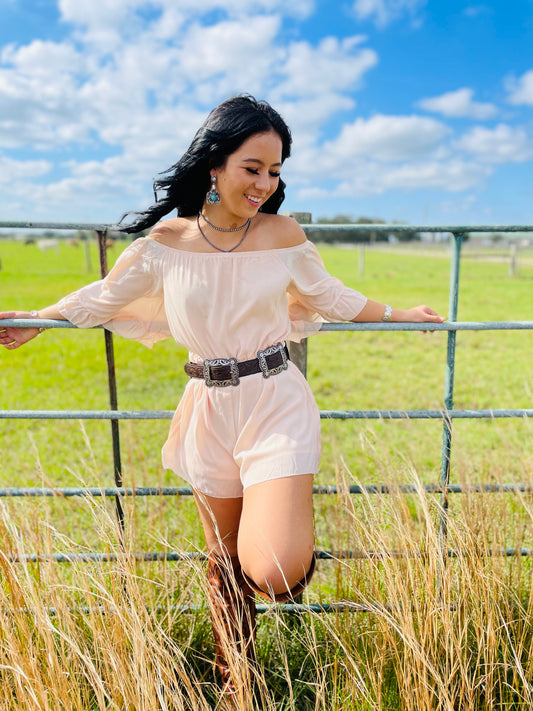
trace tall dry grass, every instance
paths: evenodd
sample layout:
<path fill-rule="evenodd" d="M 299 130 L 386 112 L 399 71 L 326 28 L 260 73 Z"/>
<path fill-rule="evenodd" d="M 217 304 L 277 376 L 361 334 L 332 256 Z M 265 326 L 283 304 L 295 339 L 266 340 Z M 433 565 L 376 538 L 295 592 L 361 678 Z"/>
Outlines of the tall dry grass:
<path fill-rule="evenodd" d="M 408 497 L 397 492 L 387 496 L 366 495 L 357 501 L 345 496 L 344 503 L 355 548 L 363 552 L 363 560 L 356 565 L 339 563 L 343 568 L 343 596 L 368 610 L 367 615 L 345 615 L 337 639 L 339 646 L 337 684 L 351 701 L 344 708 L 427 710 L 436 711 L 533 708 L 531 640 L 533 635 L 530 560 L 503 554 L 511 542 L 519 547 L 531 536 L 532 510 L 529 494 L 459 494 L 452 500 L 447 539 L 443 540 L 439 528 L 441 511 L 438 499 L 427 494 L 414 471 L 409 478 L 418 491 Z"/>
<path fill-rule="evenodd" d="M 245 684 L 237 704 L 243 709 L 305 709 L 374 711 L 392 709 L 436 711 L 533 708 L 531 560 L 497 554 L 511 542 L 521 544 L 529 539 L 533 510 L 528 494 L 460 494 L 452 498 L 447 545 L 440 546 L 438 498 L 425 492 L 414 471 L 407 466 L 400 476 L 416 485 L 416 493 L 352 496 L 341 493 L 331 505 L 331 519 L 340 543 L 358 552 L 359 558 L 323 562 L 306 598 L 310 601 L 335 598 L 344 601 L 345 609 L 329 614 L 284 615 L 274 605 L 260 618 L 257 647 L 259 660 L 254 689 Z M 0 709 L 50 710 L 125 709 L 189 709 L 193 711 L 223 707 L 212 673 L 212 648 L 207 611 L 202 601 L 205 590 L 203 563 L 195 558 L 175 564 L 144 564 L 133 558 L 134 542 L 126 533 L 125 549 L 120 544 L 115 522 L 104 502 L 90 501 L 93 519 L 104 549 L 117 555 L 115 563 L 74 562 L 64 566 L 46 558 L 53 552 L 82 553 L 87 550 L 55 530 L 46 515 L 23 517 L 14 505 L 0 503 L 0 618 Z M 189 615 L 181 607 L 193 603 L 201 609 Z M 39 552 L 41 560 L 29 563 L 25 554 Z M 338 481 L 341 490 L 347 479 L 339 466 Z M 170 549 L 169 543 L 161 540 L 160 547 Z"/>
<path fill-rule="evenodd" d="M 0 604 L 1 615 L 0 672 L 2 678 L 0 709 L 122 709 L 206 709 L 201 686 L 197 684 L 184 655 L 186 644 L 177 644 L 172 632 L 175 624 L 174 601 L 160 583 L 147 600 L 146 582 L 133 559 L 117 540 L 115 524 L 102 506 L 94 503 L 95 522 L 101 530 L 107 550 L 117 555 L 116 563 L 108 564 L 74 563 L 66 569 L 47 558 L 59 549 L 64 553 L 77 554 L 87 552 L 53 530 L 44 521 L 38 529 L 19 521 L 15 527 L 6 505 L 0 507 L 2 551 L 0 558 L 1 573 Z M 36 563 L 28 562 L 25 555 L 38 550 L 41 560 Z"/>

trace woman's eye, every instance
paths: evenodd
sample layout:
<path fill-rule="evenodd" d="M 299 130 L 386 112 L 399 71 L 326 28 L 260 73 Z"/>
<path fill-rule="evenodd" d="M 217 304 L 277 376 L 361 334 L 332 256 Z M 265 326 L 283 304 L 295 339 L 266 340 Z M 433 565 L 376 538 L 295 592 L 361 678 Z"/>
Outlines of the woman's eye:
<path fill-rule="evenodd" d="M 259 170 L 254 168 L 246 167 L 246 171 L 254 175 L 259 175 Z M 269 171 L 269 175 L 274 178 L 276 178 L 280 177 L 280 172 L 273 171 Z"/>

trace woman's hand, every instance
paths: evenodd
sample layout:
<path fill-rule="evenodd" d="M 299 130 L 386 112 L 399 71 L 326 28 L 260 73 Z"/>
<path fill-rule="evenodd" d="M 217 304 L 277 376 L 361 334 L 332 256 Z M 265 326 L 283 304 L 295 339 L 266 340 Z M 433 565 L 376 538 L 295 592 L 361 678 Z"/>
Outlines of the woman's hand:
<path fill-rule="evenodd" d="M 16 349 L 34 338 L 42 331 L 37 327 L 34 328 L 30 327 L 25 328 L 11 327 L 3 327 L 0 322 L 0 345 L 11 350 Z M 10 312 L 0 312 L 0 319 L 30 319 L 37 318 L 29 312 L 23 311 L 12 311 Z"/>
<path fill-rule="evenodd" d="M 352 320 L 355 322 L 378 322 L 383 320 L 393 322 L 410 322 L 421 323 L 425 322 L 442 323 L 446 319 L 426 305 L 422 305 L 408 309 L 397 309 L 368 299 L 365 305 L 359 314 Z"/>
<path fill-rule="evenodd" d="M 425 322 L 441 323 L 446 319 L 439 315 L 431 308 L 425 305 L 421 305 L 416 307 L 398 312 L 402 315 L 396 320 L 406 322 L 414 322 L 418 323 Z"/>

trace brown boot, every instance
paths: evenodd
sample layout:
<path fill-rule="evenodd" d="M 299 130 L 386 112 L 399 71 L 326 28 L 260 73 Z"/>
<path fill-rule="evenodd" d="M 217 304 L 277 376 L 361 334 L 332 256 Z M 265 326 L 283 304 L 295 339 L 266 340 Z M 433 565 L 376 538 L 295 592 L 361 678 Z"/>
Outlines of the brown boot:
<path fill-rule="evenodd" d="M 215 662 L 222 681 L 224 692 L 230 696 L 237 694 L 238 688 L 247 683 L 251 686 L 251 673 L 255 664 L 255 651 L 254 647 L 256 610 L 254 592 L 244 577 L 237 557 L 232 558 L 211 554 L 208 560 L 208 576 L 210 611 L 215 643 Z"/>

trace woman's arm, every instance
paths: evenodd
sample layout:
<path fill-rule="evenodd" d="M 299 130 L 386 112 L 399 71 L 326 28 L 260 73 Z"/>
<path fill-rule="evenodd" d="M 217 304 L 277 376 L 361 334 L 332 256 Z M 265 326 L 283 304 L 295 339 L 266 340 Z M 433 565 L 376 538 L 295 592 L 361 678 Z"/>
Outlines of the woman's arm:
<path fill-rule="evenodd" d="M 79 328 L 92 328 L 99 325 L 119 335 L 136 340 L 151 348 L 156 341 L 167 338 L 171 335 L 165 310 L 160 250 L 152 251 L 156 243 L 151 239 L 146 238 L 136 240 L 124 250 L 107 276 L 103 279 L 91 283 L 65 296 L 54 305 L 45 307 L 34 314 L 26 312 L 0 312 L 0 318 L 30 318 L 34 317 L 67 320 Z M 38 335 L 40 329 L 34 328 L 17 329 L 3 328 L 0 323 L 0 345 L 12 349 L 17 348 Z"/>
<path fill-rule="evenodd" d="M 29 327 L 24 328 L 12 327 L 3 328 L 0 323 L 0 345 L 11 350 L 16 349 L 34 338 L 40 334 L 42 329 Z M 31 312 L 21 311 L 0 312 L 0 320 L 5 319 L 45 319 L 66 320 L 59 311 L 56 305 L 52 305 L 38 311 Z"/>
<path fill-rule="evenodd" d="M 404 310 L 395 308 L 388 307 L 385 305 L 368 299 L 365 305 L 356 317 L 351 321 L 356 322 L 378 322 L 383 320 L 393 322 L 427 322 L 442 323 L 445 319 L 437 314 L 435 311 L 427 306 L 423 305 Z"/>
<path fill-rule="evenodd" d="M 424 305 L 404 310 L 390 307 L 367 298 L 359 292 L 349 288 L 327 272 L 316 246 L 307 240 L 301 250 L 290 250 L 278 253 L 290 273 L 291 281 L 287 290 L 293 301 L 291 304 L 292 314 L 299 313 L 292 320 L 314 320 L 314 312 L 328 321 L 379 322 L 383 320 L 395 322 L 429 322 L 440 323 L 445 320 L 432 309 Z M 304 308 L 308 313 L 303 313 Z"/>

